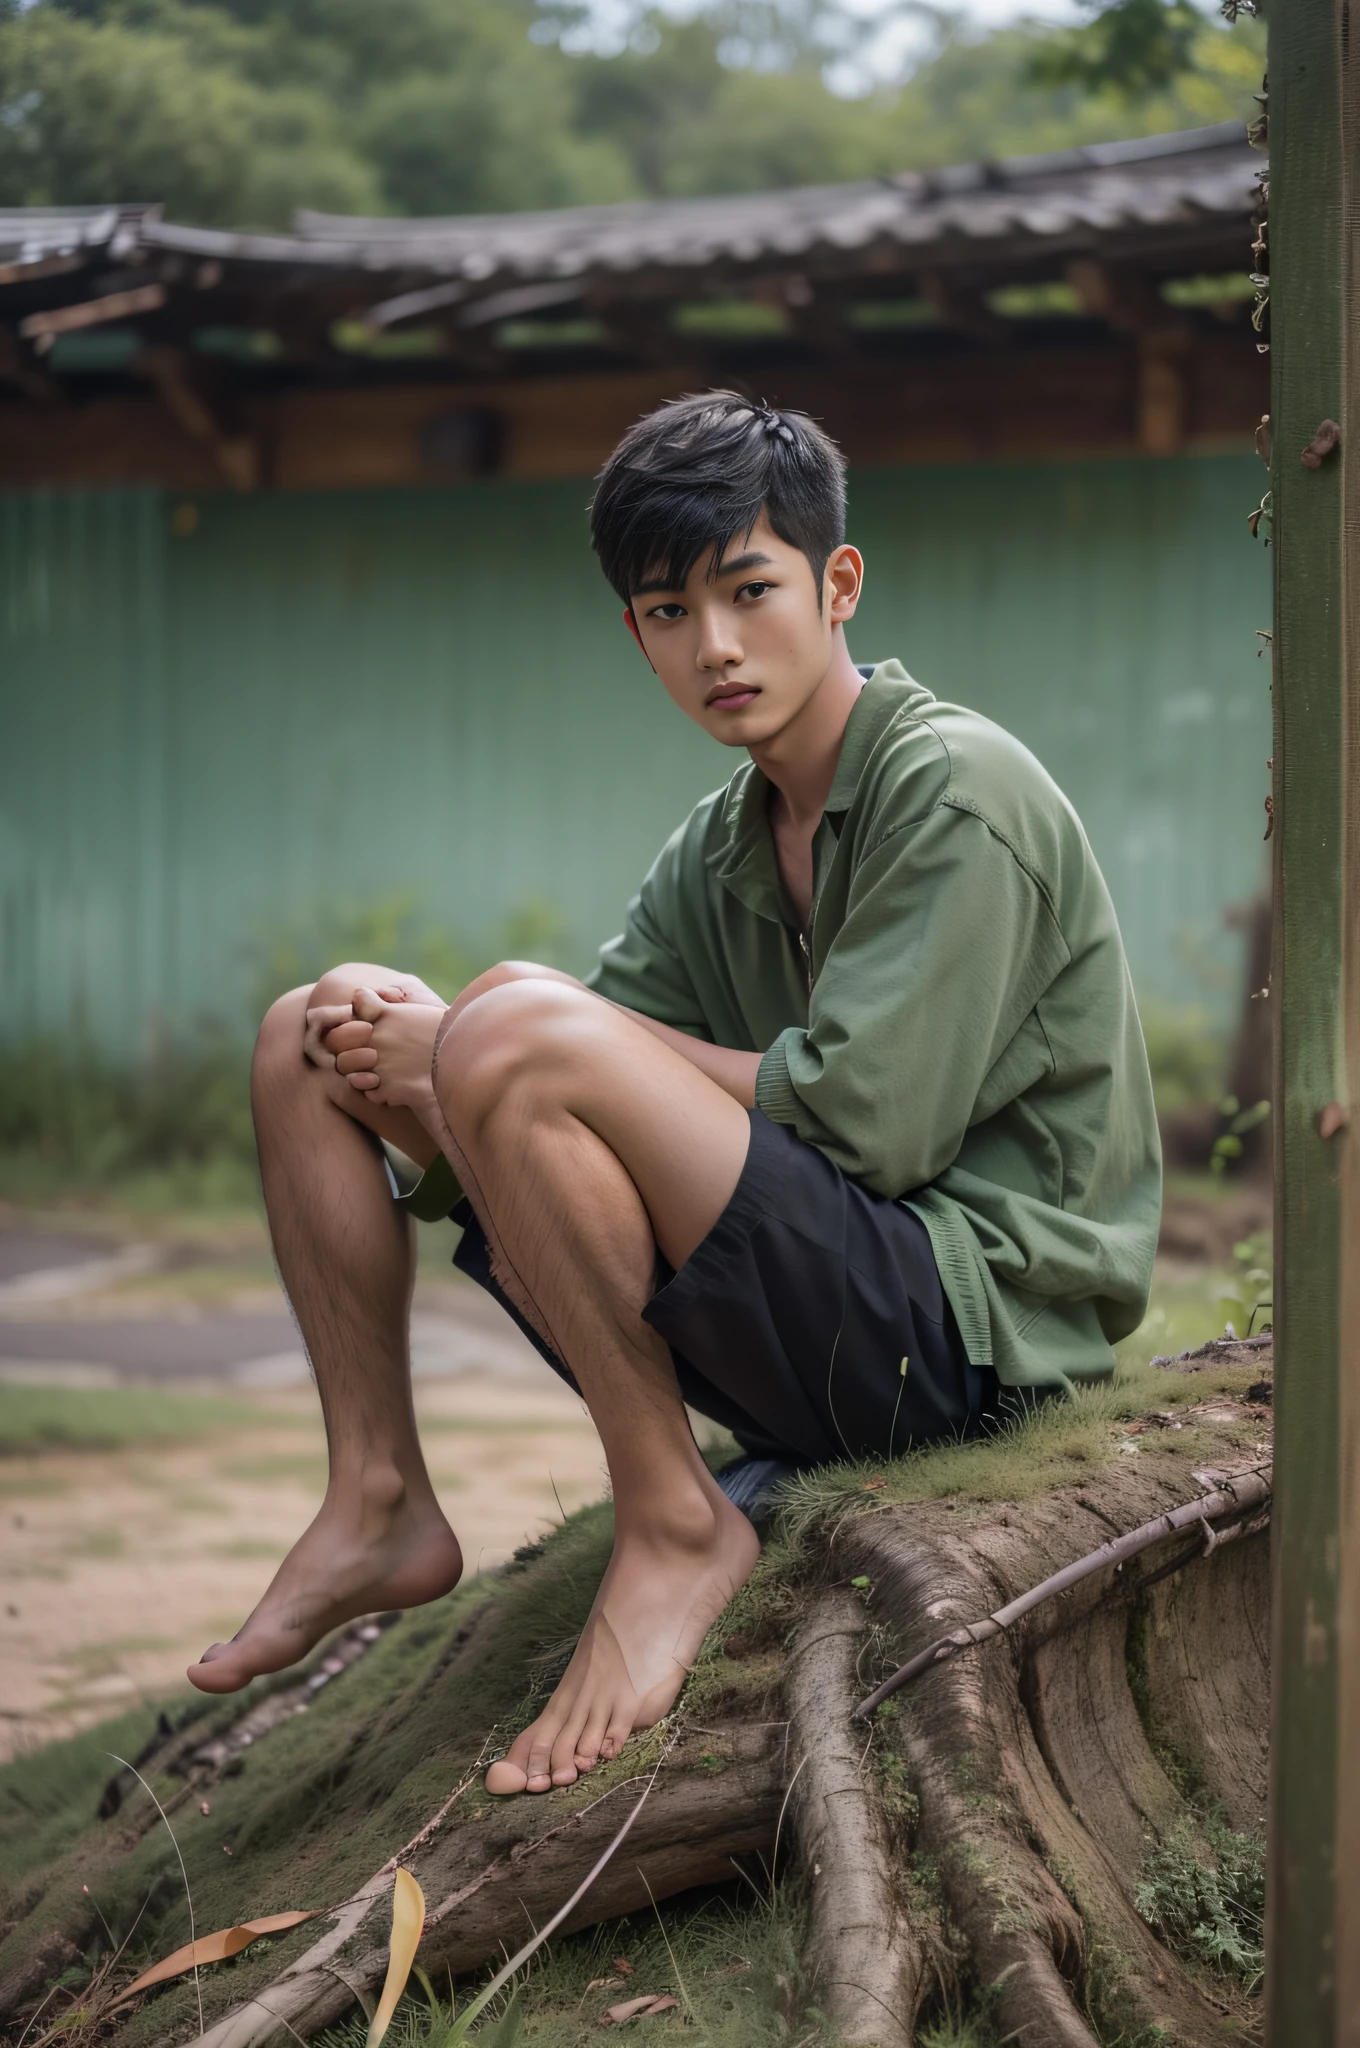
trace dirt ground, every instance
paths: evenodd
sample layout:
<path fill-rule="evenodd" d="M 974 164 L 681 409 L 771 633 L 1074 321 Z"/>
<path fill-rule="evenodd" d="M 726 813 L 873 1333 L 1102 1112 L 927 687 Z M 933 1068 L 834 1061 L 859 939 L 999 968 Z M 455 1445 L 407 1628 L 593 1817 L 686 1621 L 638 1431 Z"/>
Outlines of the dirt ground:
<path fill-rule="evenodd" d="M 7 1757 L 126 1708 L 140 1697 L 159 1699 L 183 1686 L 185 1666 L 211 1641 L 231 1635 L 257 1600 L 275 1566 L 315 1511 L 325 1479 L 325 1443 L 313 1394 L 292 1389 L 241 1397 L 244 1421 L 191 1443 L 8 1459 L 0 1469 L 0 1757 Z M 434 1485 L 464 1548 L 468 1572 L 497 1565 L 559 1515 L 601 1495 L 604 1482 L 598 1440 L 578 1401 L 546 1376 L 542 1385 L 507 1384 L 484 1374 L 425 1384 L 418 1401 Z"/>
<path fill-rule="evenodd" d="M 49 1388 L 78 1413 L 81 1401 L 118 1405 L 122 1389 L 150 1389 L 183 1405 L 203 1396 L 205 1422 L 182 1441 L 151 1443 L 130 1432 L 119 1448 L 0 1456 L 0 1761 L 130 1707 L 185 1691 L 184 1666 L 240 1624 L 321 1499 L 326 1450 L 315 1391 L 256 1217 L 152 1219 L 23 1215 L 0 1204 L 0 1401 L 7 1385 Z M 551 1522 L 606 1490 L 602 1454 L 585 1410 L 478 1288 L 449 1276 L 450 1237 L 444 1227 L 422 1232 L 413 1322 L 415 1393 L 431 1474 L 472 1572 L 492 1569 Z M 1220 1329 L 1224 1312 L 1211 1275 L 1236 1239 L 1269 1219 L 1252 1190 L 1175 1190 L 1169 1190 L 1162 1276 L 1141 1339 L 1146 1350 L 1174 1351 Z"/>
<path fill-rule="evenodd" d="M 13 1250 L 0 1293 L 0 1382 L 61 1388 L 63 1400 L 111 1402 L 121 1388 L 155 1386 L 183 1403 L 201 1394 L 208 1425 L 185 1441 L 0 1457 L 0 1760 L 147 1700 L 160 1701 L 184 1689 L 184 1666 L 239 1626 L 320 1501 L 325 1478 L 325 1442 L 315 1391 L 255 1230 L 190 1256 L 163 1238 L 121 1268 L 96 1270 L 87 1245 L 36 1240 L 53 1265 Z M 448 1282 L 434 1260 L 417 1293 L 417 1403 L 432 1478 L 472 1572 L 493 1568 L 555 1519 L 605 1491 L 604 1465 L 597 1438 L 580 1402 L 531 1352 L 479 1291 Z"/>

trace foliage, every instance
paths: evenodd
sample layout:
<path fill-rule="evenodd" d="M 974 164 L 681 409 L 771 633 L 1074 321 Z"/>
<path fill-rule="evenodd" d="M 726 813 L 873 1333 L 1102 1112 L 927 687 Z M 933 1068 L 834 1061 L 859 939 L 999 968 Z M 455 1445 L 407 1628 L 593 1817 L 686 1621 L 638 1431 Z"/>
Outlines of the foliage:
<path fill-rule="evenodd" d="M 1239 1979 L 1243 1989 L 1250 1993 L 1260 1985 L 1264 1964 L 1264 1847 L 1258 1839 L 1232 1831 L 1221 1820 L 1210 1818 L 1198 1824 L 1186 1815 L 1169 1837 L 1149 1855 L 1134 1894 L 1137 1910 L 1159 1936 L 1180 1953 L 1205 1964 L 1218 1975 Z"/>
<path fill-rule="evenodd" d="M 1092 91 L 1110 86 L 1129 96 L 1165 89 L 1192 68 L 1203 17 L 1188 0 L 1115 0 L 1092 10 L 1094 18 L 1081 27 L 1056 37 L 1030 61 L 1030 74 L 1039 84 L 1075 84 Z"/>
<path fill-rule="evenodd" d="M 1271 1308 L 1272 1254 L 1270 1233 L 1259 1232 L 1233 1246 L 1234 1272 L 1232 1288 L 1219 1296 L 1219 1304 L 1229 1312 L 1228 1332 L 1243 1337 L 1256 1334 L 1255 1320 L 1262 1310 Z M 1267 1321 L 1261 1328 L 1270 1329 Z"/>
<path fill-rule="evenodd" d="M 687 20 L 637 6 L 615 53 L 580 47 L 580 7 L 537 8 L 532 0 L 390 0 L 381 9 L 353 0 L 36 0 L 29 7 L 0 6 L 0 205 L 163 199 L 175 217 L 209 224 L 283 226 L 296 206 L 367 213 L 487 211 L 770 187 L 860 177 L 1248 116 L 1261 68 L 1260 31 L 1249 22 L 1232 31 L 1197 17 L 1184 0 L 1122 0 L 1088 28 L 1065 32 L 1023 23 L 990 35 L 929 0 L 890 13 L 915 25 L 912 66 L 856 72 L 857 98 L 828 89 L 866 33 L 850 0 L 711 0 Z"/>
<path fill-rule="evenodd" d="M 141 1199 L 136 1206 L 233 1206 L 258 1202 L 254 1138 L 249 1101 L 247 1041 L 219 1019 L 207 1017 L 181 1036 L 161 1038 L 133 1068 L 107 1057 L 92 1033 L 9 1046 L 0 1073 L 0 1197 L 38 1201 L 69 1190 L 116 1186 Z M 414 972 L 448 998 L 499 958 L 530 957 L 555 965 L 562 923 L 552 906 L 534 898 L 519 907 L 490 946 L 471 947 L 421 916 L 415 898 L 402 895 L 311 920 L 305 929 L 282 928 L 262 939 L 255 952 L 250 1013 L 252 1024 L 278 995 L 344 960 L 369 961 Z"/>
<path fill-rule="evenodd" d="M 1270 1116 L 1270 1103 L 1264 1100 L 1243 1108 L 1235 1096 L 1228 1095 L 1218 1105 L 1219 1114 L 1225 1121 L 1225 1127 L 1214 1141 L 1209 1163 L 1212 1172 L 1221 1176 L 1227 1171 L 1230 1163 L 1241 1158 L 1244 1150 L 1242 1139 Z"/>
<path fill-rule="evenodd" d="M 1222 1091 L 1227 1049 L 1221 1032 L 1215 1029 L 1206 1011 L 1200 1004 L 1177 1008 L 1153 1001 L 1139 1005 L 1159 1117 L 1215 1102 Z"/>

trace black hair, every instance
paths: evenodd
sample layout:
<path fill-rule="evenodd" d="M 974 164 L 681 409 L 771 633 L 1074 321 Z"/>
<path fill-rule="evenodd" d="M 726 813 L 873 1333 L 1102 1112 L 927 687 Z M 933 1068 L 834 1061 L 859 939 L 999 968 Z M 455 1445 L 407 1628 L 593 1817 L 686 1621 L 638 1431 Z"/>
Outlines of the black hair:
<path fill-rule="evenodd" d="M 626 604 L 641 584 L 663 578 L 667 588 L 681 589 L 697 561 L 712 549 L 719 563 L 733 540 L 750 532 L 763 508 L 776 535 L 805 554 L 821 597 L 822 574 L 830 553 L 845 539 L 845 461 L 835 443 L 805 413 L 779 411 L 724 389 L 673 399 L 636 422 L 623 437 L 601 472 L 591 510 L 592 541 L 607 579 Z"/>

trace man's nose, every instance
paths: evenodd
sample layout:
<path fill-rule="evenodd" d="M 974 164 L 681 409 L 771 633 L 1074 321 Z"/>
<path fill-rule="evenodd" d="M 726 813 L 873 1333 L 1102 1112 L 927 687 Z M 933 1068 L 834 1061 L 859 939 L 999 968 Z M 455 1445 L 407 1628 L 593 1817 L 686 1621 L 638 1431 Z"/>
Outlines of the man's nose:
<path fill-rule="evenodd" d="M 724 611 L 705 612 L 701 617 L 700 639 L 696 657 L 697 666 L 702 670 L 720 669 L 742 659 L 742 652 L 739 637 L 734 630 L 732 620 Z"/>

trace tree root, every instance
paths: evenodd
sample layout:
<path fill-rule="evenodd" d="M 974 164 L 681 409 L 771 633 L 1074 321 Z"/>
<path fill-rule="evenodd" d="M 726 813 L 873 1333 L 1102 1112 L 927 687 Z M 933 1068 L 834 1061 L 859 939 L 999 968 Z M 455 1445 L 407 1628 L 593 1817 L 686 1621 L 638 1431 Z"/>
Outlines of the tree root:
<path fill-rule="evenodd" d="M 869 1742 L 846 1718 L 845 1702 L 855 1694 L 866 1623 L 860 1603 L 845 1589 L 833 1588 L 816 1599 L 792 1643 L 786 1687 L 792 1735 L 791 1809 L 810 1895 L 810 1929 L 804 1955 L 818 2000 L 847 2043 L 910 2048 L 911 2024 L 927 1976 L 923 1959 L 902 1904 L 900 1879 L 893 1867 L 894 1846 L 868 1765 Z"/>
<path fill-rule="evenodd" d="M 515 1948 L 569 1896 L 614 1833 L 660 1754 L 656 1783 L 628 1838 L 566 1925 L 587 1926 L 732 1877 L 732 1859 L 793 1851 L 806 1900 L 805 1993 L 856 2048 L 908 2048 L 947 1990 L 986 2012 L 999 2036 L 1045 2048 L 1090 2048 L 1154 2037 L 1187 2048 L 1255 2038 L 1251 2001 L 1165 1947 L 1135 1908 L 1142 1863 L 1210 1804 L 1237 1829 L 1255 1830 L 1264 1808 L 1268 1617 L 1265 1535 L 1243 1520 L 1239 1540 L 1189 1554 L 1176 1541 L 1075 1574 L 1095 1532 L 1132 1530 L 1184 1502 L 1193 1482 L 1168 1431 L 1011 1507 L 950 1500 L 883 1506 L 854 1479 L 797 1552 L 793 1577 L 769 1579 L 724 1644 L 709 1643 L 690 1710 L 567 1793 L 493 1803 L 480 1789 L 489 1729 L 519 1726 L 544 1682 L 531 1661 L 578 1619 L 597 1577 L 607 1518 L 578 1517 L 532 1562 L 387 1631 L 321 1689 L 292 1677 L 274 1705 L 161 1740 L 138 1765 L 166 1800 L 189 1867 L 200 1929 L 290 1907 L 328 1907 L 327 1916 L 202 1979 L 209 2048 L 241 2048 L 318 2032 L 379 1983 L 385 1970 L 390 1887 L 398 1863 L 413 1870 L 430 1906 L 419 1959 L 432 1974 L 477 1972 Z M 168 1842 L 128 1799 L 0 1901 L 0 2011 L 27 2023 L 51 1976 L 91 1949 L 98 1910 L 122 1925 L 150 1888 L 158 1952 L 181 1941 Z M 1011 1605 L 1042 1580 L 1064 1572 L 1065 1589 L 981 1648 L 969 1643 L 863 1722 L 855 1703 L 898 1656 Z M 191 1991 L 169 1984 L 98 2025 L 121 2048 L 176 2048 L 196 2031 Z M 1253 1347 L 1251 1398 L 1207 1404 L 1213 1464 L 1243 1472 L 1268 1459 L 1256 1379 L 1270 1359 Z M 74 2005 L 57 1997 L 29 2039 L 55 2018 L 69 2042 Z"/>

